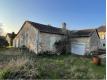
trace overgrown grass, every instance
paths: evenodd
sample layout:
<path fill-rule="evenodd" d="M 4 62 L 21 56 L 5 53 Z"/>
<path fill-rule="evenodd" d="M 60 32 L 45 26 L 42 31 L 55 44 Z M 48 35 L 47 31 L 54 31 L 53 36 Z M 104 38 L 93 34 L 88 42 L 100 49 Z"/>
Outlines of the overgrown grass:
<path fill-rule="evenodd" d="M 1 49 L 0 54 L 0 66 L 1 64 L 0 71 L 0 78 L 3 79 L 103 79 L 105 78 L 106 70 L 106 65 L 104 64 L 98 66 L 93 64 L 91 59 L 89 58 L 82 57 L 78 57 L 73 55 L 54 55 L 46 56 L 42 55 L 38 56 L 32 53 L 24 52 L 19 52 L 18 50 L 14 49 Z"/>

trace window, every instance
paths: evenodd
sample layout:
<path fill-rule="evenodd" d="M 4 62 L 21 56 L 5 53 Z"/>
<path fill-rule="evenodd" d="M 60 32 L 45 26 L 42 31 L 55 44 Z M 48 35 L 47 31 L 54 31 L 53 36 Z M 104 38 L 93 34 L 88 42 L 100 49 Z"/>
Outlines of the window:
<path fill-rule="evenodd" d="M 105 44 L 103 44 L 103 47 L 105 47 Z"/>

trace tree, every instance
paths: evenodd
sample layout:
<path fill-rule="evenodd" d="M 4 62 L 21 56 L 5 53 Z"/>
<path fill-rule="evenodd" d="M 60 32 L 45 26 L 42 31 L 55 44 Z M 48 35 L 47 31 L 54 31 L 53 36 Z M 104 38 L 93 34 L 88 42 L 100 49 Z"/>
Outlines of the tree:
<path fill-rule="evenodd" d="M 69 51 L 70 43 L 70 31 L 66 30 L 64 35 L 62 39 L 63 40 L 56 41 L 54 44 L 54 45 L 56 49 L 56 53 L 59 54 L 65 54 L 71 52 Z"/>
<path fill-rule="evenodd" d="M 60 41 L 56 41 L 54 45 L 56 49 L 56 53 L 59 54 L 65 54 L 66 52 L 66 44 L 67 44 L 66 40 L 58 40 Z"/>
<path fill-rule="evenodd" d="M 16 35 L 15 32 L 12 32 L 11 37 L 11 45 L 13 45 L 13 39 L 14 39 Z"/>
<path fill-rule="evenodd" d="M 9 45 L 7 41 L 4 36 L 0 36 L 0 47 L 5 47 Z"/>

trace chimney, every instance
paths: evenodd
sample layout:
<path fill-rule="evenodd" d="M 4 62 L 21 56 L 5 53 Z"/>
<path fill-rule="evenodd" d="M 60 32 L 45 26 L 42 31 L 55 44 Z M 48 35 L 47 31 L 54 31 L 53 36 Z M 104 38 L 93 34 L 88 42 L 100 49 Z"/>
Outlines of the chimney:
<path fill-rule="evenodd" d="M 62 29 L 65 30 L 66 30 L 66 23 L 64 21 L 62 24 Z"/>
<path fill-rule="evenodd" d="M 51 26 L 51 24 L 48 24 L 48 26 Z"/>
<path fill-rule="evenodd" d="M 66 23 L 64 21 L 61 26 L 62 27 L 62 31 L 65 35 L 66 34 L 66 30 L 67 32 L 66 27 Z"/>

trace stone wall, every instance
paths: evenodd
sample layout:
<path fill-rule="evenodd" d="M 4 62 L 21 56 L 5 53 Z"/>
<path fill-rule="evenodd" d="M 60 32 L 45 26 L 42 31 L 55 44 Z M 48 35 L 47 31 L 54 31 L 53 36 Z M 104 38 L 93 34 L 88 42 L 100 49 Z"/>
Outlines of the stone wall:
<path fill-rule="evenodd" d="M 92 33 L 93 34 L 89 37 L 85 37 L 75 38 L 71 38 L 71 46 L 72 48 L 72 43 L 85 43 L 86 44 L 85 51 L 86 52 L 88 52 L 96 50 L 99 48 L 100 48 L 101 45 L 100 40 L 96 32 Z"/>
<path fill-rule="evenodd" d="M 45 33 L 40 32 L 39 40 L 39 44 L 38 48 L 39 46 L 38 51 L 53 51 L 54 53 L 55 49 L 54 44 L 57 40 L 58 41 L 62 39 L 62 35 L 55 34 Z"/>
<path fill-rule="evenodd" d="M 11 40 L 7 34 L 6 39 L 9 44 L 10 47 L 11 45 Z"/>
<path fill-rule="evenodd" d="M 34 51 L 36 53 L 43 51 L 55 51 L 54 43 L 57 41 L 62 39 L 62 35 L 47 33 L 45 33 L 41 32 L 37 29 L 33 27 L 33 26 L 26 22 L 24 26 L 16 37 L 13 42 L 15 48 L 16 47 L 20 47 L 24 45 L 28 48 L 30 49 L 28 50 Z"/>
<path fill-rule="evenodd" d="M 101 45 L 100 40 L 96 32 L 94 32 L 90 38 L 90 51 L 91 51 L 99 49 Z"/>
<path fill-rule="evenodd" d="M 14 47 L 20 47 L 24 45 L 30 49 L 28 50 L 35 51 L 33 52 L 37 53 L 37 49 L 38 37 L 39 33 L 38 35 L 39 32 L 38 29 L 37 29 L 33 27 L 32 28 L 32 24 L 31 26 L 30 24 L 26 22 L 24 26 L 14 40 L 13 44 L 14 42 Z"/>

